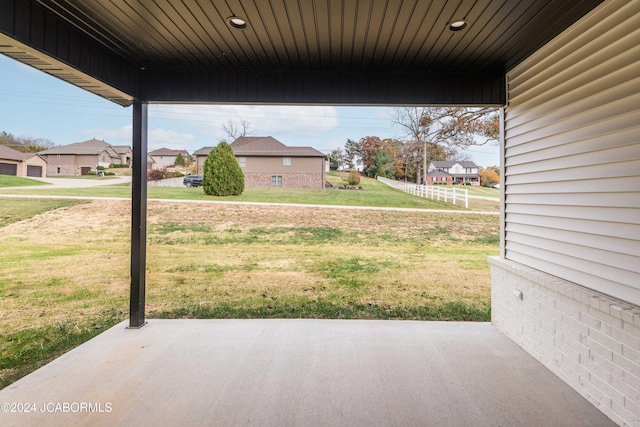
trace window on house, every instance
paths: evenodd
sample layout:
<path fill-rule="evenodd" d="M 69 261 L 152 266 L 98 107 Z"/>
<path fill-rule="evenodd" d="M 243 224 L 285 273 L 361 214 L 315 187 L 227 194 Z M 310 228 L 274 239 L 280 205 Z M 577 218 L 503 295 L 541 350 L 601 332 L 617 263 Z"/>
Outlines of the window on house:
<path fill-rule="evenodd" d="M 61 172 L 61 168 L 59 167 L 57 167 L 57 174 L 60 174 Z"/>
<path fill-rule="evenodd" d="M 238 162 L 241 168 L 244 168 L 246 165 L 246 157 L 238 157 Z"/>
<path fill-rule="evenodd" d="M 58 159 L 60 159 L 60 155 L 58 153 L 57 158 Z"/>
<path fill-rule="evenodd" d="M 288 166 L 292 165 L 291 164 L 291 157 L 283 157 L 283 165 Z"/>
<path fill-rule="evenodd" d="M 107 158 L 104 156 L 102 156 L 102 161 L 101 159 L 102 163 L 105 163 L 107 161 L 105 159 Z"/>
<path fill-rule="evenodd" d="M 282 187 L 283 183 L 282 182 L 282 176 L 272 176 L 271 178 L 272 182 L 272 186 Z"/>

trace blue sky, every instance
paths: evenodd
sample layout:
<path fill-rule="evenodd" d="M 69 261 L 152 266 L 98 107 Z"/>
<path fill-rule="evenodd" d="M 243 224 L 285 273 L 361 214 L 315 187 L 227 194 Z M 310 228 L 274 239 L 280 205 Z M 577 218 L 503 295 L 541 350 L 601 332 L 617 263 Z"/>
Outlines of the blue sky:
<path fill-rule="evenodd" d="M 204 146 L 214 146 L 222 139 L 229 140 L 223 128 L 229 119 L 244 120 L 250 123 L 253 136 L 272 136 L 288 146 L 311 146 L 327 154 L 332 149 L 343 146 L 347 139 L 358 140 L 365 136 L 377 136 L 381 138 L 400 138 L 403 130 L 392 122 L 394 108 L 378 107 L 285 106 L 205 105 L 151 104 L 149 108 L 149 149 L 165 148 L 184 149 L 192 152 Z M 116 145 L 131 145 L 131 108 L 124 108 L 0 54 L 0 130 L 24 137 L 47 138 L 59 146 L 95 138 Z M 498 146 L 471 147 L 466 153 L 469 159 L 484 167 L 499 164 Z"/>

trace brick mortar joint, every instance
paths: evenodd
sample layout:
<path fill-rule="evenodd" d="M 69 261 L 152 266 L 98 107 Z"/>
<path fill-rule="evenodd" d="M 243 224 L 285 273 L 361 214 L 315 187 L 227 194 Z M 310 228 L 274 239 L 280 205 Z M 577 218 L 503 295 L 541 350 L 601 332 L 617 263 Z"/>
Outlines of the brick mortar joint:
<path fill-rule="evenodd" d="M 492 256 L 487 258 L 493 267 L 499 268 L 509 273 L 527 280 L 552 292 L 557 293 L 565 298 L 573 300 L 583 304 L 585 298 L 594 303 L 586 304 L 602 312 L 624 320 L 632 324 L 637 322 L 628 320 L 637 318 L 640 319 L 640 307 L 631 305 L 631 304 L 599 292 L 587 288 L 574 283 L 510 260 Z M 508 276 L 503 274 L 495 275 L 492 272 L 492 278 L 499 278 L 501 282 L 508 280 Z M 603 305 L 609 310 L 602 310 Z M 559 289 L 561 286 L 564 290 Z"/>

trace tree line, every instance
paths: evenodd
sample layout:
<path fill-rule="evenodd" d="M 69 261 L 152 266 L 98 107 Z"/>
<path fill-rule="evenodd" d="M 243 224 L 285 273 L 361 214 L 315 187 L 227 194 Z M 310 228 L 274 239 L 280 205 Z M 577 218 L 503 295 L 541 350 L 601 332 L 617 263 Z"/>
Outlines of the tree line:
<path fill-rule="evenodd" d="M 24 153 L 30 153 L 43 151 L 52 148 L 57 147 L 55 143 L 45 138 L 23 137 L 16 136 L 3 130 L 0 134 L 0 144 Z"/>
<path fill-rule="evenodd" d="M 350 170 L 361 164 L 364 174 L 371 177 L 379 176 L 416 182 L 424 182 L 429 163 L 433 161 L 464 160 L 464 150 L 473 145 L 483 145 L 499 142 L 499 117 L 497 108 L 443 107 L 404 107 L 395 109 L 394 123 L 402 129 L 403 135 L 399 138 L 381 138 L 377 136 L 366 136 L 357 141 L 348 139 L 344 146 L 331 151 L 329 158 L 333 169 Z"/>

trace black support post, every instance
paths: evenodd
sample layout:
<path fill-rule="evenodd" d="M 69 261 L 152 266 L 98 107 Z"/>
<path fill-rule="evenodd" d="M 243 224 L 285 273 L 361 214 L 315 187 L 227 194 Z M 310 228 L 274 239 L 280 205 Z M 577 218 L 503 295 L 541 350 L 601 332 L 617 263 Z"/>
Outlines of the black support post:
<path fill-rule="evenodd" d="M 146 265 L 146 234 L 147 212 L 147 137 L 148 115 L 148 103 L 135 100 L 133 104 L 133 164 L 132 187 L 132 218 L 131 241 L 131 265 L 130 302 L 130 315 L 129 328 L 139 328 L 145 325 Z"/>

